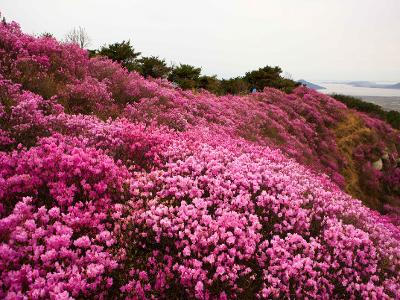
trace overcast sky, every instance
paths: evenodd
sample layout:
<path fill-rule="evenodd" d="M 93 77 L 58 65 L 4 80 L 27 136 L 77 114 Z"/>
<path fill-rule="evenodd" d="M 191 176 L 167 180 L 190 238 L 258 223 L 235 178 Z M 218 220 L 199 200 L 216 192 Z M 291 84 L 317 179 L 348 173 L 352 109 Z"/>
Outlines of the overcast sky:
<path fill-rule="evenodd" d="M 17 21 L 25 32 L 38 34 L 44 32 L 50 32 L 60 39 L 75 26 L 81 26 L 85 28 L 92 40 L 91 48 L 96 48 L 104 44 L 130 39 L 136 49 L 146 55 L 157 55 L 171 62 L 177 63 L 181 62 L 201 66 L 205 74 L 215 74 L 222 78 L 241 75 L 247 71 L 266 65 L 278 65 L 296 79 L 304 78 L 310 80 L 351 80 L 400 81 L 400 0 L 196 0 L 145 0 L 141 1 L 129 0 L 0 0 L 0 10 L 7 19 Z"/>

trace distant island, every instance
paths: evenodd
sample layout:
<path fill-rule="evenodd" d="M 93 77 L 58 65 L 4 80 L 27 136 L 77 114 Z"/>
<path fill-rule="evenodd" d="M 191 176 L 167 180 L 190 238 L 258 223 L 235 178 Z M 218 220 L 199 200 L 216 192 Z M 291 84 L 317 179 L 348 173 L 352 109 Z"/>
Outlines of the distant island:
<path fill-rule="evenodd" d="M 400 89 L 400 82 L 395 84 L 379 84 L 374 82 L 366 81 L 354 81 L 352 82 L 345 83 L 352 86 L 357 87 L 376 88 L 397 89 Z"/>
<path fill-rule="evenodd" d="M 307 81 L 303 79 L 301 79 L 297 81 L 303 85 L 307 85 L 306 86 L 311 89 L 318 90 L 326 89 L 326 88 L 313 83 Z"/>

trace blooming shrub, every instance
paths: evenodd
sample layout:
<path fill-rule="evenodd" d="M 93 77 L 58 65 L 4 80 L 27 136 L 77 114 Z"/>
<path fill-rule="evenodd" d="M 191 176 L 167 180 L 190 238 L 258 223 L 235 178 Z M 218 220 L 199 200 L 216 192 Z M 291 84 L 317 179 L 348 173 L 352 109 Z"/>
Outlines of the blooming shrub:
<path fill-rule="evenodd" d="M 38 38 L 27 35 L 22 32 L 18 24 L 14 22 L 8 23 L 3 22 L 0 27 L 0 73 L 7 78 L 21 84 L 24 88 L 49 98 L 57 93 L 62 86 L 60 85 L 79 79 L 83 78 L 87 71 L 88 59 L 88 54 L 76 44 L 61 44 L 52 37 L 42 37 Z"/>
<path fill-rule="evenodd" d="M 301 87 L 288 95 L 273 89 L 250 95 L 217 97 L 205 91 L 193 92 L 175 89 L 166 80 L 145 80 L 136 73 L 129 73 L 117 64 L 102 58 L 88 59 L 83 51 L 48 38 L 34 38 L 23 34 L 16 23 L 0 25 L 0 60 L 6 62 L 0 69 L 0 298 L 11 299 L 126 298 L 130 299 L 177 298 L 217 299 L 288 298 L 352 299 L 359 298 L 381 299 L 400 298 L 400 232 L 397 206 L 398 178 L 396 140 L 399 134 L 382 122 L 350 111 L 330 97 Z M 365 183 L 354 186 L 391 196 L 384 208 L 391 215 L 381 215 L 345 193 L 341 188 L 347 188 L 350 169 L 355 172 L 367 172 Z M 24 81 L 14 77 L 13 69 L 20 57 L 35 61 L 40 53 L 40 72 L 23 71 Z M 51 78 L 55 88 L 43 93 L 30 79 Z M 382 170 L 373 169 L 372 161 L 381 157 L 386 163 Z M 76 55 L 83 61 L 80 65 L 68 59 Z"/>
<path fill-rule="evenodd" d="M 118 214 L 118 202 L 123 191 L 123 183 L 129 176 L 127 171 L 115 164 L 113 160 L 93 149 L 78 146 L 79 142 L 69 144 L 60 135 L 40 141 L 39 145 L 27 150 L 22 150 L 1 156 L 1 199 L 8 199 L 1 202 L 1 213 L 0 230 L 2 238 L 1 255 L 1 274 L 2 297 L 19 297 L 24 295 L 30 298 L 41 298 L 86 295 L 91 292 L 101 296 L 112 284 L 111 272 L 119 265 L 111 252 L 104 250 L 116 242 L 110 231 L 114 225 L 109 218 L 113 214 Z"/>
<path fill-rule="evenodd" d="M 100 115 L 106 111 L 112 109 L 113 103 L 110 92 L 108 92 L 106 85 L 100 82 L 93 78 L 89 77 L 82 82 L 79 82 L 75 84 L 67 84 L 66 89 L 61 97 L 65 103 L 66 110 L 71 113 L 91 114 L 95 112 Z"/>

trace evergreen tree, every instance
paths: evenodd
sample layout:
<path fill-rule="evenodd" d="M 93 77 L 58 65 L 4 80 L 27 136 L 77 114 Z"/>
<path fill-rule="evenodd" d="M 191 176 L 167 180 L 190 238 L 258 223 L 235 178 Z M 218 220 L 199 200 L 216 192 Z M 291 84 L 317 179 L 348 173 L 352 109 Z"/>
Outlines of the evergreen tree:
<path fill-rule="evenodd" d="M 140 72 L 144 77 L 163 78 L 167 78 L 171 70 L 171 68 L 167 66 L 167 65 L 164 59 L 161 59 L 155 56 L 151 56 L 149 57 L 143 57 L 140 59 L 138 61 L 140 65 L 139 70 L 140 68 Z"/>
<path fill-rule="evenodd" d="M 210 76 L 204 75 L 200 77 L 199 76 L 198 85 L 197 87 L 200 88 L 207 90 L 215 94 L 221 94 L 222 90 L 221 89 L 221 82 L 220 80 L 216 78 L 216 75 Z"/>
<path fill-rule="evenodd" d="M 178 67 L 173 68 L 168 78 L 169 80 L 174 82 L 179 85 L 182 89 L 192 89 L 197 87 L 197 86 L 201 71 L 201 68 L 197 68 L 193 66 L 186 64 L 180 64 L 180 66 Z"/>
<path fill-rule="evenodd" d="M 290 92 L 300 84 L 290 79 L 285 78 L 281 76 L 282 70 L 279 66 L 274 67 L 266 66 L 253 71 L 247 72 L 244 78 L 253 89 L 253 87 L 258 90 L 262 90 L 266 87 L 270 87 L 282 90 L 286 92 Z"/>
<path fill-rule="evenodd" d="M 142 53 L 135 51 L 129 40 L 127 41 L 122 41 L 121 43 L 117 43 L 111 44 L 107 46 L 103 46 L 98 53 L 99 55 L 107 57 L 114 61 L 118 62 L 125 67 L 130 71 L 138 69 L 138 63 L 137 58 Z"/>

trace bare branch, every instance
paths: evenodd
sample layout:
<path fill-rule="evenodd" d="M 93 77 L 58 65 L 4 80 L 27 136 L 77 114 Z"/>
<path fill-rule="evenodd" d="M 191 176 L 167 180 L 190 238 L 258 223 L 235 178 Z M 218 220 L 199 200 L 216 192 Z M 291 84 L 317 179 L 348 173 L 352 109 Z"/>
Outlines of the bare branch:
<path fill-rule="evenodd" d="M 67 34 L 65 38 L 66 42 L 78 44 L 81 48 L 87 48 L 90 44 L 90 39 L 84 28 L 79 26 L 78 28 L 74 28 Z"/>

